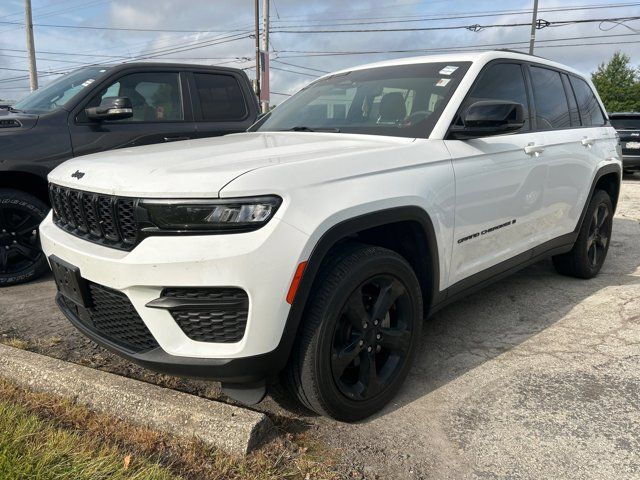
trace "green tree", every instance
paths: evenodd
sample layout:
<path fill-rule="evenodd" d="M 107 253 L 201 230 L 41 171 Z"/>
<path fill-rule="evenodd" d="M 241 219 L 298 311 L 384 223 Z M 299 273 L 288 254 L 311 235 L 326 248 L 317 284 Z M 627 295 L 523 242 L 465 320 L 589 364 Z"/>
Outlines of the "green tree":
<path fill-rule="evenodd" d="M 602 63 L 592 75 L 592 80 L 608 112 L 631 111 L 640 111 L 640 71 L 634 68 L 630 64 L 630 57 L 620 52 L 616 52 L 607 64 Z"/>

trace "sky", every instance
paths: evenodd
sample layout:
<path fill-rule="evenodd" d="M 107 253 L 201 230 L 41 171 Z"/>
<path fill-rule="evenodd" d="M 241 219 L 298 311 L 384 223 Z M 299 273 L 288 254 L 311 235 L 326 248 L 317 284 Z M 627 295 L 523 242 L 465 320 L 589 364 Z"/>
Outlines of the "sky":
<path fill-rule="evenodd" d="M 527 52 L 530 26 L 504 26 L 530 22 L 533 1 L 437 0 L 399 0 L 395 1 L 345 0 L 302 1 L 298 0 L 270 0 L 271 33 L 270 38 L 272 104 L 277 104 L 323 73 L 381 60 L 426 54 L 407 50 L 428 50 L 440 53 L 457 50 L 488 49 L 497 44 Z M 65 72 L 87 64 L 131 61 L 141 57 L 149 61 L 168 61 L 232 66 L 245 69 L 251 78 L 255 73 L 254 4 L 253 0 L 82 0 L 32 0 L 34 30 L 40 85 L 45 85 Z M 640 20 L 556 24 L 560 22 L 640 16 L 640 3 L 627 0 L 539 0 L 539 18 L 552 24 L 536 32 L 536 54 L 571 66 L 585 73 L 590 73 L 619 50 L 629 55 L 634 66 L 640 66 Z M 1 0 L 0 5 L 0 99 L 18 100 L 28 93 L 28 81 L 23 0 Z M 324 32 L 311 33 L 307 30 L 364 29 L 431 29 L 408 31 Z"/>

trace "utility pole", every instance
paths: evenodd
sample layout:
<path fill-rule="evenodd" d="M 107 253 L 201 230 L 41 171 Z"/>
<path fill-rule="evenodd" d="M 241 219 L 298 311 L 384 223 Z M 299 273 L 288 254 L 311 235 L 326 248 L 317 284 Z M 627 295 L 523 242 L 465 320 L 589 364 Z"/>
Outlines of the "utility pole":
<path fill-rule="evenodd" d="M 259 10 L 259 0 L 255 0 L 254 4 L 255 6 L 255 58 L 256 62 L 255 75 L 256 75 L 255 82 L 255 91 L 256 95 L 260 96 L 261 91 L 260 86 L 260 33 Z"/>
<path fill-rule="evenodd" d="M 25 26 L 27 38 L 27 47 L 29 62 L 30 90 L 33 91 L 38 89 L 38 81 L 37 74 L 35 50 L 33 32 L 32 12 L 31 5 L 31 0 L 25 0 Z"/>
<path fill-rule="evenodd" d="M 534 0 L 533 14 L 531 28 L 530 44 L 529 49 L 529 54 L 532 55 L 534 54 L 535 35 L 536 33 L 537 22 L 538 4 L 538 0 Z"/>
<path fill-rule="evenodd" d="M 262 112 L 266 114 L 269 110 L 270 90 L 269 79 L 270 81 L 269 68 L 269 0 L 263 0 L 263 27 L 261 65 L 262 65 L 261 78 L 261 96 L 260 96 L 262 107 Z"/>

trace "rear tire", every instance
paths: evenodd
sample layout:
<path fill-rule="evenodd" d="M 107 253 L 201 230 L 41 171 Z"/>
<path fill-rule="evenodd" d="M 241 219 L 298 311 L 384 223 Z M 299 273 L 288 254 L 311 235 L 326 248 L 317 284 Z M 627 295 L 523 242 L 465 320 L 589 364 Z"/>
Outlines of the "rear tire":
<path fill-rule="evenodd" d="M 40 246 L 38 227 L 49 211 L 49 207 L 40 200 L 32 195 L 21 191 L 9 189 L 0 189 L 0 287 L 9 286 L 34 280 L 47 271 L 48 265 Z"/>
<path fill-rule="evenodd" d="M 331 261 L 322 268 L 309 301 L 292 356 L 282 377 L 289 391 L 307 408 L 321 415 L 329 416 L 342 421 L 357 421 L 376 413 L 394 397 L 409 372 L 419 344 L 423 312 L 420 285 L 412 268 L 405 259 L 393 251 L 378 247 L 354 244 L 344 246 L 335 252 Z"/>
<path fill-rule="evenodd" d="M 610 242 L 612 230 L 613 208 L 611 199 L 606 191 L 596 190 L 590 202 L 577 239 L 571 251 L 553 257 L 553 262 L 556 269 L 560 274 L 573 277 L 587 279 L 595 277 L 599 272 L 606 258 Z"/>

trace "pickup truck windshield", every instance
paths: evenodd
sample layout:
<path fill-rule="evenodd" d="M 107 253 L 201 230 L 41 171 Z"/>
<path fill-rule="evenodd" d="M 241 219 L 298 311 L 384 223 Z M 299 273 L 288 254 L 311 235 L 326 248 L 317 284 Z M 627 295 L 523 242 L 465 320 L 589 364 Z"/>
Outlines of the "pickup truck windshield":
<path fill-rule="evenodd" d="M 39 89 L 28 95 L 14 105 L 14 109 L 29 113 L 43 113 L 55 110 L 62 107 L 74 96 L 83 89 L 90 85 L 107 71 L 108 67 L 89 67 L 72 72 L 57 79 L 45 87 Z"/>
<path fill-rule="evenodd" d="M 311 84 L 276 108 L 251 127 L 249 131 L 321 131 L 381 135 L 416 138 L 427 138 L 464 75 L 470 66 L 470 62 L 446 62 L 400 65 L 365 69 L 336 74 L 321 79 Z"/>

